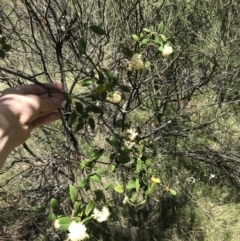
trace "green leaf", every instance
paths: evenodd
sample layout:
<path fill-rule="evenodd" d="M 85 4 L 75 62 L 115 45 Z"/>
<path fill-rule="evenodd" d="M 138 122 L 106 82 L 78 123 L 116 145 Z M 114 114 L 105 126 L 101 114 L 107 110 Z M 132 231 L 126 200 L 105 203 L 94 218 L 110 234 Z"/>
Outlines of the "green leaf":
<path fill-rule="evenodd" d="M 78 116 L 76 112 L 77 111 L 73 111 L 70 116 L 68 122 L 68 126 L 71 127 L 72 127 L 72 126 L 77 119 L 77 115 Z"/>
<path fill-rule="evenodd" d="M 54 224 L 53 223 L 56 219 L 56 215 L 54 213 L 50 213 L 47 218 L 47 223 L 50 225 Z"/>
<path fill-rule="evenodd" d="M 137 41 L 139 39 L 138 35 L 134 34 L 133 33 L 132 38 Z"/>
<path fill-rule="evenodd" d="M 175 190 L 171 189 L 169 190 L 171 194 L 175 196 L 177 194 Z"/>
<path fill-rule="evenodd" d="M 79 122 L 76 126 L 74 131 L 77 132 L 81 130 L 84 126 L 85 123 L 83 122 Z"/>
<path fill-rule="evenodd" d="M 88 79 L 84 80 L 81 82 L 81 86 L 86 87 L 92 85 L 94 81 L 91 79 Z"/>
<path fill-rule="evenodd" d="M 92 200 L 90 201 L 89 202 L 86 207 L 85 211 L 85 215 L 88 216 L 94 208 L 95 204 Z"/>
<path fill-rule="evenodd" d="M 114 172 L 115 168 L 115 165 L 113 164 L 111 164 L 109 168 L 110 171 L 113 172 Z"/>
<path fill-rule="evenodd" d="M 122 44 L 121 46 L 121 50 L 122 52 L 126 57 L 131 58 L 133 56 L 134 52 L 128 48 L 123 46 Z"/>
<path fill-rule="evenodd" d="M 72 221 L 73 220 L 69 217 L 62 217 L 57 219 L 56 219 L 54 223 L 54 226 L 57 230 L 64 231 L 68 230 L 69 226 Z"/>
<path fill-rule="evenodd" d="M 156 184 L 154 183 L 152 184 L 151 184 L 150 188 L 149 186 L 146 192 L 144 193 L 147 195 L 149 195 L 155 192 L 156 190 Z"/>
<path fill-rule="evenodd" d="M 137 161 L 136 167 L 136 171 L 139 172 L 142 168 L 142 162 L 140 158 L 138 158 Z"/>
<path fill-rule="evenodd" d="M 83 114 L 82 113 L 84 109 L 83 106 L 80 102 L 76 102 L 75 105 L 76 105 L 76 109 L 79 114 Z"/>
<path fill-rule="evenodd" d="M 96 172 L 98 174 L 102 175 L 106 174 L 107 170 L 103 168 L 98 168 Z"/>
<path fill-rule="evenodd" d="M 162 39 L 166 42 L 167 40 L 166 36 L 162 34 L 160 35 Z"/>
<path fill-rule="evenodd" d="M 145 165 L 148 167 L 150 167 L 152 164 L 151 160 L 149 159 L 148 158 L 145 162 Z"/>
<path fill-rule="evenodd" d="M 111 80 L 117 77 L 110 71 L 108 69 L 102 68 L 102 69 L 109 79 Z"/>
<path fill-rule="evenodd" d="M 104 189 L 109 190 L 113 188 L 113 183 L 111 183 Z"/>
<path fill-rule="evenodd" d="M 90 29 L 96 34 L 101 35 L 105 35 L 106 34 L 105 29 L 104 31 L 101 27 L 94 25 L 90 26 L 89 29 Z"/>
<path fill-rule="evenodd" d="M 91 161 L 95 161 L 98 160 L 103 153 L 104 151 L 104 149 L 94 149 L 92 154 L 91 157 Z"/>
<path fill-rule="evenodd" d="M 119 193 L 124 193 L 124 185 L 118 185 L 114 187 L 114 190 Z"/>
<path fill-rule="evenodd" d="M 138 196 L 136 192 L 135 194 L 133 194 L 131 198 L 129 200 L 133 203 L 134 203 L 138 200 L 137 199 Z"/>
<path fill-rule="evenodd" d="M 76 188 L 72 185 L 69 185 L 70 197 L 73 204 L 77 201 L 78 197 L 78 192 Z"/>
<path fill-rule="evenodd" d="M 84 188 L 88 188 L 89 186 L 89 179 L 88 178 L 84 178 L 86 179 L 81 179 L 83 180 L 79 181 L 77 185 L 79 186 L 77 187 Z"/>
<path fill-rule="evenodd" d="M 112 139 L 106 138 L 107 142 L 112 146 L 116 148 L 119 148 L 120 147 L 120 143 L 117 138 L 110 138 Z"/>
<path fill-rule="evenodd" d="M 3 60 L 5 58 L 5 54 L 3 50 L 0 49 L 0 56 Z"/>
<path fill-rule="evenodd" d="M 66 92 L 62 92 L 62 93 L 65 98 L 67 102 L 71 104 L 72 102 L 73 97 L 68 93 Z"/>
<path fill-rule="evenodd" d="M 57 199 L 53 198 L 51 198 L 50 203 L 50 207 L 53 209 L 57 209 L 59 207 L 59 203 Z"/>
<path fill-rule="evenodd" d="M 121 85 L 119 86 L 122 91 L 124 92 L 128 92 L 128 94 L 131 90 L 130 87 L 123 85 Z"/>
<path fill-rule="evenodd" d="M 73 215 L 74 217 L 81 216 L 82 211 L 81 213 L 80 203 L 79 202 L 75 202 L 74 205 L 74 210 Z"/>
<path fill-rule="evenodd" d="M 146 69 L 147 68 L 151 65 L 150 61 L 147 61 L 145 64 Z"/>
<path fill-rule="evenodd" d="M 136 178 L 136 192 L 138 192 L 140 188 L 140 183 L 139 178 Z"/>
<path fill-rule="evenodd" d="M 87 109 L 88 110 L 93 112 L 94 113 L 98 113 L 96 114 L 100 113 L 103 113 L 102 109 L 99 107 L 95 105 L 90 105 L 92 106 L 88 106 Z"/>
<path fill-rule="evenodd" d="M 4 44 L 2 49 L 6 51 L 9 51 L 11 48 L 11 46 L 7 44 Z"/>
<path fill-rule="evenodd" d="M 94 217 L 92 216 L 90 216 L 82 220 L 82 223 L 85 224 L 86 224 L 91 221 Z"/>
<path fill-rule="evenodd" d="M 164 25 L 162 20 L 158 26 L 158 31 L 157 29 L 158 33 L 162 33 L 164 29 Z"/>
<path fill-rule="evenodd" d="M 32 210 L 36 213 L 41 213 L 45 212 L 46 208 L 45 206 L 34 206 L 36 207 L 32 207 Z"/>
<path fill-rule="evenodd" d="M 143 28 L 143 31 L 149 33 L 152 31 L 146 28 Z"/>
<path fill-rule="evenodd" d="M 89 178 L 94 182 L 100 183 L 101 182 L 101 178 L 98 174 L 94 173 L 94 174 L 89 175 Z"/>
<path fill-rule="evenodd" d="M 80 54 L 84 54 L 86 51 L 87 42 L 85 38 L 81 37 L 78 44 L 78 49 Z"/>
<path fill-rule="evenodd" d="M 127 189 L 132 190 L 130 189 L 135 189 L 136 187 L 136 179 L 134 178 L 135 179 L 131 179 L 128 183 L 126 187 Z"/>
<path fill-rule="evenodd" d="M 141 42 L 141 44 L 146 44 L 150 41 L 147 39 L 143 39 Z"/>
<path fill-rule="evenodd" d="M 94 132 L 95 129 L 95 122 L 93 118 L 89 118 L 88 121 L 88 123 L 90 127 Z"/>
<path fill-rule="evenodd" d="M 161 52 L 162 52 L 164 48 L 165 47 L 161 46 L 157 49 Z"/>

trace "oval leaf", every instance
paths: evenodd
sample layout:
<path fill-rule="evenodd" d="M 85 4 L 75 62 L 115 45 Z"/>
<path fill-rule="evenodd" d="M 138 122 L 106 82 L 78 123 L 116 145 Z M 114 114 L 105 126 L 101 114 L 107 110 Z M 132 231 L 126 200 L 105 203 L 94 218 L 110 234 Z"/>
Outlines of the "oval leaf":
<path fill-rule="evenodd" d="M 93 84 L 94 81 L 91 79 L 85 79 L 87 80 L 83 80 L 81 83 L 81 86 L 86 87 Z"/>
<path fill-rule="evenodd" d="M 93 118 L 89 118 L 88 123 L 90 127 L 94 132 L 95 129 L 95 122 Z"/>
<path fill-rule="evenodd" d="M 71 95 L 70 94 L 66 92 L 62 92 L 62 93 L 65 98 L 67 102 L 71 104 L 72 103 L 72 99 L 73 99 Z"/>
<path fill-rule="evenodd" d="M 54 223 L 54 227 L 58 230 L 64 231 L 68 230 L 69 226 L 72 221 L 73 220 L 69 217 L 62 217 L 57 219 L 56 219 Z"/>
<path fill-rule="evenodd" d="M 122 185 L 118 185 L 114 187 L 114 190 L 119 193 L 124 193 L 124 186 Z"/>
<path fill-rule="evenodd" d="M 58 200 L 54 199 L 56 198 L 51 198 L 50 203 L 51 208 L 53 209 L 57 209 L 59 207 L 59 203 Z"/>
<path fill-rule="evenodd" d="M 85 211 L 85 215 L 88 216 L 92 210 L 93 210 L 95 205 L 93 201 L 90 201 L 87 205 Z"/>
<path fill-rule="evenodd" d="M 73 111 L 70 116 L 68 122 L 68 126 L 71 127 L 73 125 L 77 118 L 77 114 L 76 111 Z"/>
<path fill-rule="evenodd" d="M 70 185 L 69 187 L 70 195 L 71 200 L 73 204 L 77 201 L 78 197 L 78 192 L 76 188 L 74 186 Z"/>
<path fill-rule="evenodd" d="M 36 213 L 41 213 L 45 212 L 46 208 L 45 206 L 34 206 L 36 207 L 32 207 L 32 210 Z"/>
<path fill-rule="evenodd" d="M 85 38 L 81 37 L 78 44 L 78 49 L 80 54 L 84 54 L 86 51 L 87 42 Z"/>
<path fill-rule="evenodd" d="M 89 179 L 86 178 L 78 182 L 78 186 L 81 188 L 88 188 L 89 186 Z"/>
<path fill-rule="evenodd" d="M 96 34 L 101 35 L 105 35 L 106 34 L 105 29 L 104 31 L 101 27 L 94 25 L 90 26 L 89 29 L 90 29 Z"/>
<path fill-rule="evenodd" d="M 95 173 L 96 174 L 93 174 L 89 176 L 92 181 L 95 182 L 100 183 L 101 181 L 101 180 L 100 176 Z"/>
<path fill-rule="evenodd" d="M 169 190 L 171 194 L 175 196 L 177 194 L 175 190 L 171 189 Z"/>
<path fill-rule="evenodd" d="M 47 223 L 50 225 L 54 224 L 53 223 L 56 219 L 56 215 L 54 213 L 50 213 L 47 218 Z"/>

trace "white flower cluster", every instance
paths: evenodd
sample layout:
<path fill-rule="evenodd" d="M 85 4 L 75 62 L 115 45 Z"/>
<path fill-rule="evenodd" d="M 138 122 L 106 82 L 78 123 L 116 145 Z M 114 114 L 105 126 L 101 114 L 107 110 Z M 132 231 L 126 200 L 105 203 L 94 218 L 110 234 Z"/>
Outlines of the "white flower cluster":
<path fill-rule="evenodd" d="M 87 229 L 85 225 L 79 222 L 79 223 L 75 221 L 72 221 L 69 226 L 68 231 L 69 231 L 68 238 L 69 241 L 81 241 L 89 238 L 89 236 L 86 231 L 87 231 Z"/>
<path fill-rule="evenodd" d="M 125 131 L 124 135 L 126 139 L 124 143 L 125 147 L 129 148 L 127 149 L 132 149 L 135 145 L 135 141 L 136 137 L 140 134 L 134 129 L 129 129 Z"/>
<path fill-rule="evenodd" d="M 144 66 L 144 64 L 141 58 L 142 57 L 141 54 L 135 53 L 132 57 L 130 61 L 128 63 L 128 68 L 127 68 L 129 71 L 138 70 L 142 69 Z"/>
<path fill-rule="evenodd" d="M 102 209 L 102 211 L 101 211 L 96 208 L 94 208 L 93 213 L 93 218 L 97 220 L 97 222 L 101 223 L 102 222 L 106 221 L 110 215 L 109 209 L 108 208 L 104 206 Z"/>
<path fill-rule="evenodd" d="M 173 53 L 173 49 L 172 46 L 170 46 L 166 44 L 163 49 L 162 52 L 162 56 L 165 57 L 166 57 Z"/>

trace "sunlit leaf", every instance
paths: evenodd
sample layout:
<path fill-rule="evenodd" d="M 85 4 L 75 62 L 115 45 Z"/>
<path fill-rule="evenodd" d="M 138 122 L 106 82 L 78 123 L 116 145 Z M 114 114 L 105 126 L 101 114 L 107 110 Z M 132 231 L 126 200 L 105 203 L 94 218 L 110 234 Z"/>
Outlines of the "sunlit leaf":
<path fill-rule="evenodd" d="M 78 197 L 78 192 L 76 188 L 72 185 L 69 185 L 70 197 L 73 204 L 77 201 Z"/>
<path fill-rule="evenodd" d="M 77 183 L 78 187 L 83 188 L 88 188 L 89 186 L 89 180 L 90 179 L 86 178 L 84 179 L 83 179 Z"/>
<path fill-rule="evenodd" d="M 109 168 L 109 169 L 112 173 L 115 169 L 115 165 L 113 164 L 111 164 Z"/>
<path fill-rule="evenodd" d="M 54 213 L 50 213 L 47 218 L 47 223 L 50 225 L 54 224 L 53 223 L 56 219 L 56 215 Z"/>
<path fill-rule="evenodd" d="M 172 189 L 169 190 L 172 195 L 177 195 L 176 191 Z"/>
<path fill-rule="evenodd" d="M 45 206 L 34 206 L 36 207 L 32 207 L 32 210 L 36 213 L 41 213 L 45 212 L 46 208 Z"/>
<path fill-rule="evenodd" d="M 132 38 L 137 41 L 139 39 L 138 36 L 139 35 L 134 34 L 133 33 Z"/>
<path fill-rule="evenodd" d="M 91 221 L 94 217 L 92 216 L 90 216 L 82 220 L 82 223 L 85 224 L 86 224 Z"/>
<path fill-rule="evenodd" d="M 122 185 L 118 185 L 114 187 L 114 190 L 119 193 L 124 193 L 124 186 Z"/>
<path fill-rule="evenodd" d="M 140 182 L 139 178 L 136 178 L 136 191 L 138 192 L 140 188 Z"/>
<path fill-rule="evenodd" d="M 91 156 L 91 160 L 94 161 L 98 160 L 103 153 L 104 151 L 104 149 L 94 149 Z"/>
<path fill-rule="evenodd" d="M 147 61 L 145 64 L 146 69 L 147 68 L 151 65 L 150 61 Z"/>
<path fill-rule="evenodd" d="M 150 33 L 152 31 L 146 28 L 143 28 L 143 31 L 147 33 Z"/>
<path fill-rule="evenodd" d="M 160 35 L 162 39 L 166 42 L 167 40 L 166 36 L 162 34 Z"/>
<path fill-rule="evenodd" d="M 142 166 L 142 161 L 139 157 L 137 160 L 136 167 L 136 171 L 139 172 L 141 170 Z"/>
<path fill-rule="evenodd" d="M 158 26 L 158 33 L 162 33 L 164 29 L 164 24 L 162 20 Z"/>
<path fill-rule="evenodd" d="M 100 183 L 101 181 L 100 175 L 99 175 L 95 173 L 90 175 L 89 174 L 89 178 L 94 182 Z"/>
<path fill-rule="evenodd" d="M 136 179 L 131 179 L 128 183 L 126 187 L 126 188 L 130 190 L 136 188 Z"/>
<path fill-rule="evenodd" d="M 51 198 L 50 203 L 50 207 L 53 209 L 57 209 L 59 207 L 59 203 L 57 199 L 53 198 Z"/>
<path fill-rule="evenodd" d="M 92 200 L 90 201 L 89 201 L 86 207 L 85 212 L 85 214 L 87 217 L 94 208 L 95 204 Z"/>
<path fill-rule="evenodd" d="M 103 168 L 100 167 L 99 169 L 98 167 L 96 173 L 102 175 L 106 174 L 107 170 Z"/>
<path fill-rule="evenodd" d="M 135 203 L 137 200 L 138 194 L 136 193 L 134 194 L 133 194 L 131 198 L 129 200 L 133 203 Z"/>
<path fill-rule="evenodd" d="M 59 217 L 61 218 L 57 218 L 54 222 L 54 226 L 57 230 L 64 231 L 68 230 L 69 226 L 72 221 L 73 220 L 69 217 Z"/>
<path fill-rule="evenodd" d="M 81 83 L 81 86 L 86 87 L 93 84 L 94 81 L 91 79 L 85 79 L 87 80 L 83 80 Z"/>

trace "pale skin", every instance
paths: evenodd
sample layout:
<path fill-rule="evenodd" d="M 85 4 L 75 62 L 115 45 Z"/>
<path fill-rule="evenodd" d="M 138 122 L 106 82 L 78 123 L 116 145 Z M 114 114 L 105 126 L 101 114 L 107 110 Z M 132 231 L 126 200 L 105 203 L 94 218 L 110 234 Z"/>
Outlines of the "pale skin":
<path fill-rule="evenodd" d="M 55 89 L 47 93 L 47 89 L 35 84 L 13 88 L 5 89 L 0 96 L 0 167 L 1 169 L 11 151 L 16 147 L 24 143 L 30 136 L 32 130 L 38 127 L 60 119 L 62 115 L 57 110 L 65 99 L 61 92 L 62 86 L 58 84 L 55 83 L 51 84 L 47 84 L 48 89 Z"/>

